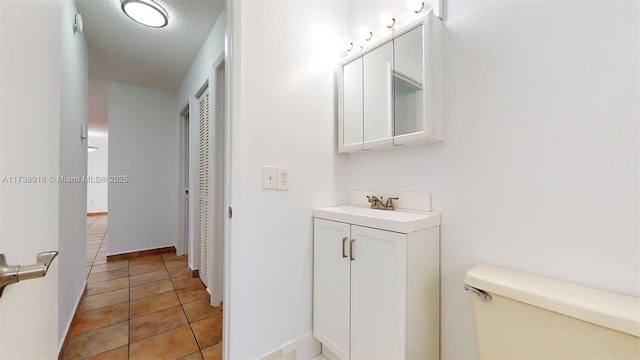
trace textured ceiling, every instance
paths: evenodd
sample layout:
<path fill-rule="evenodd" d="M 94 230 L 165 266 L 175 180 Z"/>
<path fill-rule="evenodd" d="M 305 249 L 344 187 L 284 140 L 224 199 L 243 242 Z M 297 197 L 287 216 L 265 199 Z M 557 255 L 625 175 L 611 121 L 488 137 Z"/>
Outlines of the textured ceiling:
<path fill-rule="evenodd" d="M 163 28 L 152 28 L 141 25 L 128 18 L 121 10 L 121 0 L 75 0 L 79 11 L 83 18 L 84 31 L 89 47 L 89 71 L 92 78 L 116 81 L 151 88 L 170 91 L 176 91 L 218 16 L 224 8 L 224 0 L 154 0 L 166 9 L 169 15 L 169 24 Z"/>

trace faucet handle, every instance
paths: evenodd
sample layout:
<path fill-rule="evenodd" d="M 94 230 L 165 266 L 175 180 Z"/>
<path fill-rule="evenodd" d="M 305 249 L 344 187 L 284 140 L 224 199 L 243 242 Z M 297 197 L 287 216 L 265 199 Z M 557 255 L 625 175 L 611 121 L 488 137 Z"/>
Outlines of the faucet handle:
<path fill-rule="evenodd" d="M 393 200 L 399 200 L 399 197 L 389 197 L 386 202 L 384 206 L 392 210 L 394 209 Z"/>

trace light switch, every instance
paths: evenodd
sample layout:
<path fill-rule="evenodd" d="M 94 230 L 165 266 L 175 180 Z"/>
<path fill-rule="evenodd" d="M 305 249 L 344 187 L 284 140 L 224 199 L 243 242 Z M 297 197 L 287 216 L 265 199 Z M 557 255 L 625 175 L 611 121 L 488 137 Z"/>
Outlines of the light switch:
<path fill-rule="evenodd" d="M 289 190 L 290 176 L 290 169 L 284 168 L 278 168 L 277 175 L 277 190 L 281 190 L 284 191 Z"/>
<path fill-rule="evenodd" d="M 271 190 L 277 188 L 277 176 L 278 171 L 277 167 L 273 166 L 264 166 L 263 169 L 263 189 L 267 189 Z"/>

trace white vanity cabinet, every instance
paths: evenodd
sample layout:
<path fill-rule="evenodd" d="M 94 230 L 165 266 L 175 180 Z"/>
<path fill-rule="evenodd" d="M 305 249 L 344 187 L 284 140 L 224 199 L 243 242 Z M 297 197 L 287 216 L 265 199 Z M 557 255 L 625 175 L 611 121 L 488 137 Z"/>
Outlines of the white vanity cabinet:
<path fill-rule="evenodd" d="M 323 354 L 329 358 L 348 359 L 434 359 L 439 358 L 439 225 L 406 233 L 386 230 L 323 218 L 323 214 L 314 213 L 314 293 L 313 334 L 323 345 Z"/>

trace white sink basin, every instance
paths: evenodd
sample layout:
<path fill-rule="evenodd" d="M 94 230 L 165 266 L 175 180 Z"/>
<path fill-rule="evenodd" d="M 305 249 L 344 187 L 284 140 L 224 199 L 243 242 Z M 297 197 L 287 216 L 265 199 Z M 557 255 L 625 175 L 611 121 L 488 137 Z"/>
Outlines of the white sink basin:
<path fill-rule="evenodd" d="M 319 218 L 386 230 L 402 233 L 408 233 L 440 225 L 440 217 L 439 213 L 431 212 L 412 212 L 397 210 L 391 211 L 381 210 L 355 206 L 336 206 L 338 207 L 319 208 L 313 210 L 313 216 Z"/>

